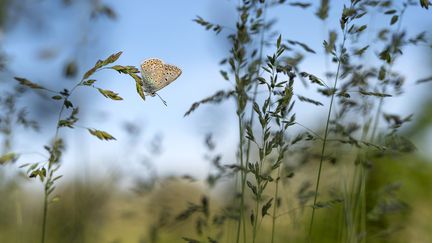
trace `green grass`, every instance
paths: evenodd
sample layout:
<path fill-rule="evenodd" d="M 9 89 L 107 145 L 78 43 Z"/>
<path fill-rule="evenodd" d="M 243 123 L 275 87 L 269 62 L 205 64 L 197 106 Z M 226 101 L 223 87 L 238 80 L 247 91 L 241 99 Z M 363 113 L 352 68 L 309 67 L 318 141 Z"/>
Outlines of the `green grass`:
<path fill-rule="evenodd" d="M 231 99 L 235 100 L 238 134 L 237 161 L 223 163 L 224 150 L 213 156 L 215 147 L 210 134 L 205 141 L 212 169 L 206 181 L 178 175 L 168 178 L 151 175 L 145 183 L 136 183 L 133 191 L 119 189 L 117 184 L 131 175 L 117 173 L 115 178 L 105 178 L 96 180 L 64 179 L 59 173 L 62 163 L 62 155 L 66 148 L 61 131 L 68 128 L 85 129 L 91 135 L 101 140 L 115 142 L 116 138 L 105 131 L 76 124 L 80 119 L 79 108 L 74 105 L 77 90 L 86 88 L 114 102 L 123 100 L 116 92 L 99 87 L 99 81 L 90 78 L 98 71 L 110 69 L 129 76 L 134 82 L 137 94 L 145 101 L 145 79 L 139 75 L 140 68 L 115 64 L 123 52 L 118 52 L 98 61 L 84 73 L 74 86 L 57 91 L 22 77 L 15 77 L 15 87 L 0 92 L 0 136 L 2 143 L 0 159 L 0 242 L 113 242 L 190 242 L 230 243 L 293 242 L 427 242 L 432 241 L 432 225 L 428 220 L 432 215 L 432 195 L 431 163 L 419 158 L 412 143 L 401 130 L 414 117 L 397 115 L 384 109 L 386 100 L 400 96 L 404 77 L 394 67 L 407 47 L 430 44 L 424 35 L 403 35 L 402 23 L 404 14 L 408 8 L 422 9 L 408 1 L 399 4 L 391 2 L 377 5 L 372 2 L 352 0 L 333 15 L 328 1 L 320 1 L 314 14 L 322 21 L 337 20 L 320 50 L 314 50 L 301 40 L 302 36 L 283 36 L 268 14 L 276 8 L 293 7 L 307 10 L 311 5 L 282 1 L 239 1 L 233 5 L 238 15 L 235 27 L 222 26 L 198 16 L 193 21 L 222 38 L 226 38 L 232 47 L 222 61 L 220 75 L 233 86 L 193 104 L 185 116 L 192 115 L 200 105 L 211 103 L 217 104 Z M 53 129 L 54 139 L 47 138 L 43 151 L 34 153 L 42 157 L 41 161 L 22 165 L 20 149 L 14 146 L 15 131 L 19 126 L 37 130 L 37 122 L 26 118 L 25 107 L 20 107 L 26 88 L 46 94 L 45 98 L 58 105 L 59 109 Z M 327 111 L 325 118 L 316 122 L 318 130 L 305 127 L 297 116 L 299 101 L 309 106 L 311 112 L 322 108 Z M 319 54 L 332 59 L 326 74 L 315 73 L 304 61 L 306 56 Z M 370 28 L 363 22 L 367 15 L 372 20 L 376 13 L 390 17 L 390 22 Z M 321 95 L 319 99 L 312 98 L 295 85 L 302 85 Z M 44 193 L 27 187 L 29 177 L 32 183 L 42 182 Z M 407 134 L 419 134 L 431 126 L 423 124 Z M 376 40 L 365 43 L 366 36 L 376 36 Z M 432 79 L 423 79 L 421 86 Z"/>

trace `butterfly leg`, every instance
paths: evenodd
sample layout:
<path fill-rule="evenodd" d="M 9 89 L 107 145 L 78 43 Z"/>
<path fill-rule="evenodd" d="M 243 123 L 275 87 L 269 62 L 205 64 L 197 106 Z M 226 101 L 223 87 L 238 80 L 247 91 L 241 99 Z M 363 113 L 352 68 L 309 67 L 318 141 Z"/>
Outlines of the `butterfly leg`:
<path fill-rule="evenodd" d="M 166 107 L 167 106 L 167 102 L 163 99 L 162 98 L 159 94 L 155 93 L 160 99 L 163 103 Z"/>

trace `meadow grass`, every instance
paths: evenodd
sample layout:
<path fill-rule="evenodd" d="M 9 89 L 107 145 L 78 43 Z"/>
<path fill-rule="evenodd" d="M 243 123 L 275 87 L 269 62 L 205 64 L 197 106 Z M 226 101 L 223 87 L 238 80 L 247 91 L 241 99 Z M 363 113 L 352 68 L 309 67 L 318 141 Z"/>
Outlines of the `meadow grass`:
<path fill-rule="evenodd" d="M 326 75 L 313 73 L 302 61 L 307 56 L 318 52 L 292 36 L 283 36 L 269 15 L 272 10 L 289 6 L 309 10 L 310 3 L 282 1 L 242 0 L 233 5 L 239 15 L 234 28 L 217 24 L 200 17 L 194 18 L 195 22 L 222 38 L 227 38 L 232 48 L 221 62 L 220 76 L 233 85 L 227 90 L 222 90 L 193 104 L 184 116 L 190 116 L 202 105 L 209 103 L 217 104 L 227 100 L 235 100 L 238 133 L 237 163 L 223 163 L 223 154 L 213 154 L 217 147 L 210 134 L 204 141 L 211 155 L 209 161 L 214 169 L 205 180 L 194 180 L 193 175 L 166 177 L 152 176 L 148 183 L 137 182 L 133 192 L 116 189 L 115 185 L 101 181 L 83 182 L 79 180 L 66 182 L 60 190 L 56 188 L 62 175 L 58 174 L 65 145 L 60 132 L 63 128 L 85 129 L 91 135 L 101 140 L 116 140 L 114 136 L 104 131 L 79 124 L 79 109 L 72 101 L 79 89 L 88 88 L 112 101 L 119 101 L 123 99 L 118 93 L 100 87 L 92 75 L 101 70 L 114 70 L 130 77 L 134 80 L 137 93 L 145 100 L 142 80 L 137 67 L 116 64 L 122 52 L 115 53 L 95 63 L 72 87 L 57 91 L 21 77 L 15 77 L 17 84 L 14 90 L 1 93 L 0 104 L 3 108 L 0 121 L 3 143 L 0 159 L 2 166 L 16 163 L 24 153 L 13 146 L 14 129 L 17 125 L 37 129 L 37 122 L 31 120 L 16 105 L 28 89 L 47 94 L 59 107 L 52 141 L 46 146 L 40 162 L 22 164 L 11 179 L 1 176 L 0 188 L 4 197 L 0 204 L 1 219 L 0 242 L 189 242 L 254 242 L 406 242 L 414 239 L 419 242 L 431 240 L 430 225 L 423 216 L 432 214 L 425 202 L 432 202 L 428 190 L 432 188 L 429 174 L 431 167 L 413 154 L 415 147 L 399 130 L 403 125 L 412 120 L 412 115 L 404 117 L 383 110 L 386 100 L 401 94 L 405 79 L 394 67 L 395 62 L 402 57 L 404 48 L 429 43 L 424 32 L 410 37 L 402 28 L 403 17 L 408 8 L 420 8 L 417 2 L 407 0 L 400 3 L 352 0 L 338 10 L 338 25 L 328 33 L 329 38 L 323 42 L 323 52 L 333 61 Z M 296 115 L 298 102 L 309 104 L 311 110 L 324 107 L 327 112 L 324 120 L 319 122 L 321 130 L 316 131 L 303 125 Z M 42 210 L 34 210 L 37 196 L 20 187 L 24 178 L 39 179 L 43 184 Z M 390 16 L 390 22 L 371 30 L 362 20 L 372 12 Z M 330 8 L 329 1 L 323 0 L 314 14 L 323 21 L 328 21 Z M 297 84 L 314 89 L 327 103 L 311 98 L 296 89 Z M 364 43 L 365 35 L 376 35 L 375 43 Z M 363 56 L 369 52 L 377 53 L 372 63 Z M 429 5 L 420 0 L 420 6 L 427 9 Z M 41 218 L 41 223 L 35 223 L 34 218 Z M 432 79 L 423 79 L 422 85 Z"/>

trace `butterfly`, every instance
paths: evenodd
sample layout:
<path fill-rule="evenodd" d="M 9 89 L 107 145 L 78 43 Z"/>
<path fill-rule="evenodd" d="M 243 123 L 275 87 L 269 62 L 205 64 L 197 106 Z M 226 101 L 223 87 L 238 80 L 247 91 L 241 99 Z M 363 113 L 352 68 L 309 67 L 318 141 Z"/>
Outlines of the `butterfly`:
<path fill-rule="evenodd" d="M 143 89 L 145 93 L 151 96 L 157 95 L 156 92 L 168 85 L 177 79 L 182 73 L 181 69 L 173 65 L 165 64 L 162 60 L 155 58 L 151 58 L 143 61 L 141 65 L 141 72 L 143 83 Z M 162 98 L 160 99 L 166 104 Z"/>

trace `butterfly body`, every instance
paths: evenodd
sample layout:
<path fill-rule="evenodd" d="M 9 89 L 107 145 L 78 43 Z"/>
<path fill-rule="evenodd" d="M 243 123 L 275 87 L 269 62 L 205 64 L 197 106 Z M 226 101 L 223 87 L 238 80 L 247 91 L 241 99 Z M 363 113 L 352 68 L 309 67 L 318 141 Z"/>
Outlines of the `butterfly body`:
<path fill-rule="evenodd" d="M 151 58 L 143 61 L 141 65 L 141 71 L 143 83 L 143 89 L 146 94 L 153 96 L 157 93 L 156 92 L 168 85 L 178 78 L 182 73 L 181 69 L 173 65 L 165 64 L 162 60 L 155 58 Z"/>

